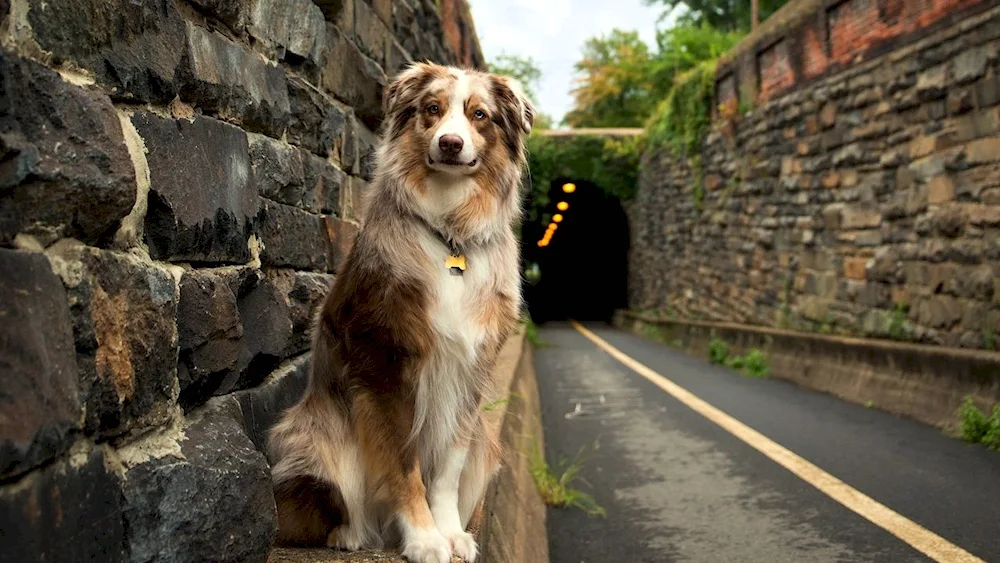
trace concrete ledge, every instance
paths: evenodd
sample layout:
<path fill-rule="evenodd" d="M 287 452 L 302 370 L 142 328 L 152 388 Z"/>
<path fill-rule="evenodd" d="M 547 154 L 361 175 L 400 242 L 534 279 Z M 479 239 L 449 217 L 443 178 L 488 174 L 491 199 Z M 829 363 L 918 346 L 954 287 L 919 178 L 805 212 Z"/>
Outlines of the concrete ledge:
<path fill-rule="evenodd" d="M 860 404 L 866 404 L 948 430 L 954 429 L 957 421 L 955 412 L 966 396 L 971 396 L 982 409 L 1000 402 L 1000 353 L 804 333 L 738 324 L 663 319 L 631 312 L 618 312 L 616 325 L 641 333 L 648 333 L 653 326 L 657 339 L 672 343 L 679 340 L 682 348 L 689 353 L 707 359 L 708 342 L 713 338 L 725 340 L 733 353 L 742 354 L 752 348 L 759 348 L 767 354 L 771 376 L 786 380 Z"/>
<path fill-rule="evenodd" d="M 528 469 L 527 452 L 529 438 L 541 439 L 540 407 L 531 351 L 522 326 L 518 333 L 510 338 L 501 352 L 496 367 L 496 395 L 486 416 L 490 431 L 498 433 L 505 448 L 504 464 L 499 474 L 487 491 L 483 504 L 474 516 L 470 527 L 479 544 L 480 554 L 478 561 L 488 563 L 547 563 L 548 559 L 544 504 L 536 490 Z M 352 553 L 327 549 L 274 548 L 267 563 L 343 563 L 382 562 L 405 563 L 397 550 L 371 550 Z M 257 416 L 258 423 L 262 417 L 267 420 L 266 426 L 273 422 L 274 409 L 257 408 L 268 411 L 268 416 Z M 300 384 L 291 382 L 287 387 L 301 393 Z M 304 376 L 302 365 L 290 372 Z M 260 435 L 261 431 L 255 428 L 250 434 Z M 270 404 L 265 400 L 259 400 L 257 404 Z M 270 385 L 278 385 L 281 381 L 272 381 Z M 243 403 L 250 404 L 245 397 Z"/>

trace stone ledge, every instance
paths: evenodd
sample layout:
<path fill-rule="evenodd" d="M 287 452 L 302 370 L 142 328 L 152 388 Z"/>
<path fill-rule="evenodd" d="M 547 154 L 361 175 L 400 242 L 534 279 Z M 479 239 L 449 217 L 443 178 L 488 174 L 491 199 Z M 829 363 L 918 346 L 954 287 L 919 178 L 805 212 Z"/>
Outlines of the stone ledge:
<path fill-rule="evenodd" d="M 759 348 L 768 355 L 770 375 L 859 404 L 870 404 L 877 408 L 945 429 L 953 429 L 956 422 L 955 412 L 966 396 L 971 396 L 982 408 L 1000 402 L 1000 353 L 804 333 L 738 324 L 665 319 L 624 311 L 615 316 L 617 325 L 637 332 L 651 325 L 657 327 L 664 341 L 681 340 L 685 352 L 707 359 L 708 342 L 715 337 L 725 340 L 734 353 L 743 353 L 752 348 Z"/>

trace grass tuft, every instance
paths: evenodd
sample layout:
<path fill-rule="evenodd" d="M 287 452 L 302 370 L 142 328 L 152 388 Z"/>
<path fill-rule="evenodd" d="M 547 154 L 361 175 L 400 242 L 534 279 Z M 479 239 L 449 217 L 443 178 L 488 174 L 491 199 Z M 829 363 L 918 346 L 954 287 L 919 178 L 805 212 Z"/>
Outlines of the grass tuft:
<path fill-rule="evenodd" d="M 712 338 L 708 345 L 708 351 L 710 362 L 713 364 L 726 365 L 729 354 L 728 344 L 724 340 L 717 338 Z"/>
<path fill-rule="evenodd" d="M 766 356 L 761 350 L 754 348 L 743 358 L 742 372 L 744 376 L 755 378 L 766 378 L 769 373 L 769 368 Z"/>
<path fill-rule="evenodd" d="M 539 336 L 539 327 L 534 323 L 529 314 L 525 310 L 522 314 L 520 321 L 526 328 L 526 336 L 534 348 L 546 348 L 550 346 L 550 344 Z"/>
<path fill-rule="evenodd" d="M 551 506 L 563 508 L 577 508 L 592 516 L 605 516 L 606 512 L 590 495 L 571 487 L 572 483 L 577 480 L 583 468 L 582 450 L 573 460 L 560 459 L 554 468 L 549 466 L 545 459 L 540 447 L 537 445 L 532 449 L 529 461 L 529 469 L 536 487 L 545 503 Z"/>
<path fill-rule="evenodd" d="M 978 443 L 982 440 L 989 428 L 989 420 L 985 415 L 974 403 L 971 397 L 966 397 L 965 401 L 959 409 L 958 414 L 960 421 L 960 429 L 962 438 L 969 443 Z"/>

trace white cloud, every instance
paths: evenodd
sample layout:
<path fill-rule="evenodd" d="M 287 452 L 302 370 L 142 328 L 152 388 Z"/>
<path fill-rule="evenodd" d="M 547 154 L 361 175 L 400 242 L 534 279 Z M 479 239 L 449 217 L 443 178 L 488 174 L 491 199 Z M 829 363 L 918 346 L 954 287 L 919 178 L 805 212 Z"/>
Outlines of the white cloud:
<path fill-rule="evenodd" d="M 578 61 L 583 44 L 589 38 L 608 33 L 615 28 L 638 31 L 641 37 L 653 47 L 655 43 L 656 20 L 661 10 L 659 6 L 646 6 L 642 0 L 510 0 L 471 0 L 471 8 L 477 32 L 486 58 L 491 59 L 502 53 L 533 57 L 543 73 L 536 101 L 540 111 L 550 114 L 558 121 L 572 106 L 571 90 L 574 86 L 574 63 Z"/>

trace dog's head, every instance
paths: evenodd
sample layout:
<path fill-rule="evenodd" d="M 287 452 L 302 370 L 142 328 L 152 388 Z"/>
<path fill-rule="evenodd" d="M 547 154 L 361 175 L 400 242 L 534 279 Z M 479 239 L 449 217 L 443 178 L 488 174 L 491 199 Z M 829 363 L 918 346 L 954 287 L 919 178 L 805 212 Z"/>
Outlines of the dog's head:
<path fill-rule="evenodd" d="M 473 176 L 498 173 L 504 167 L 524 165 L 524 137 L 530 132 L 534 118 L 534 109 L 516 81 L 505 77 L 450 67 L 419 63 L 404 70 L 386 89 L 384 100 L 385 119 L 384 140 L 386 149 L 403 157 L 408 167 L 422 167 L 426 175 Z"/>

